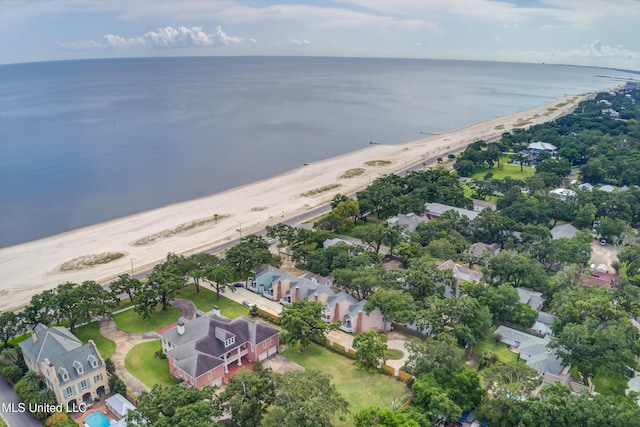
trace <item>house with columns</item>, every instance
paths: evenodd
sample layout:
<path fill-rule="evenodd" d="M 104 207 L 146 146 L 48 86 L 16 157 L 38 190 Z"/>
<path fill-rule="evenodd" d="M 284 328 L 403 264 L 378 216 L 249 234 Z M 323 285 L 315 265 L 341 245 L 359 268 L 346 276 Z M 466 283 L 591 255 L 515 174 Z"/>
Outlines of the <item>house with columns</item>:
<path fill-rule="evenodd" d="M 231 365 L 241 366 L 247 362 L 262 361 L 279 351 L 279 331 L 260 321 L 253 321 L 243 316 L 231 320 L 221 317 L 217 306 L 211 314 L 202 314 L 190 321 L 181 317 L 173 328 L 161 332 L 162 350 L 167 356 L 171 375 L 184 381 L 188 386 L 199 388 L 209 385 L 221 385 L 227 382 Z"/>

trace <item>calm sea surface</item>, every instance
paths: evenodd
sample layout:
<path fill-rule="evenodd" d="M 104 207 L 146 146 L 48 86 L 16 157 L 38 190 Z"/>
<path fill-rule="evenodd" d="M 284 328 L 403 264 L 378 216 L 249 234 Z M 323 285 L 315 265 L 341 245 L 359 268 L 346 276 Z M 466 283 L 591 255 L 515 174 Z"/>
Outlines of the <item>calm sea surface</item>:
<path fill-rule="evenodd" d="M 598 69 L 548 65 L 430 60 L 244 57 L 93 60 L 21 64 L 0 66 L 0 247 L 16 244 L 172 203 L 207 195 L 278 174 L 301 165 L 366 147 L 369 141 L 392 144 L 420 138 L 420 132 L 438 133 L 549 102 L 565 94 L 576 94 L 619 84 L 610 76 L 626 77 L 624 73 Z"/>

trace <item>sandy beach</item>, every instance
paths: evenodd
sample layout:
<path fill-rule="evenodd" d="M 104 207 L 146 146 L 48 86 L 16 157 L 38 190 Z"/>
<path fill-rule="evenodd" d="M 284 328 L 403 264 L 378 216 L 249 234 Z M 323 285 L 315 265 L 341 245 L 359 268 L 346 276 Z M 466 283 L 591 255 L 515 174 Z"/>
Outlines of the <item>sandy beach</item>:
<path fill-rule="evenodd" d="M 373 179 L 382 175 L 397 172 L 422 163 L 429 158 L 440 155 L 446 159 L 446 153 L 460 152 L 467 144 L 479 139 L 489 140 L 517 127 L 524 127 L 552 120 L 566 113 L 582 100 L 595 94 L 591 93 L 577 96 L 569 96 L 546 105 L 493 119 L 450 132 L 398 145 L 372 145 L 358 151 L 322 161 L 308 164 L 278 176 L 202 198 L 171 205 L 18 245 L 0 249 L 0 311 L 19 308 L 27 304 L 32 295 L 67 281 L 78 283 L 89 279 L 105 283 L 120 274 L 131 272 L 132 265 L 137 272 L 147 269 L 171 252 L 188 255 L 239 237 L 239 229 L 245 235 L 327 203 L 336 193 L 349 194 L 366 187 Z M 125 254 L 120 259 L 81 270 L 61 271 L 62 265 L 78 258 L 107 252 Z M 347 178 L 343 176 L 348 170 L 362 169 L 362 174 Z"/>

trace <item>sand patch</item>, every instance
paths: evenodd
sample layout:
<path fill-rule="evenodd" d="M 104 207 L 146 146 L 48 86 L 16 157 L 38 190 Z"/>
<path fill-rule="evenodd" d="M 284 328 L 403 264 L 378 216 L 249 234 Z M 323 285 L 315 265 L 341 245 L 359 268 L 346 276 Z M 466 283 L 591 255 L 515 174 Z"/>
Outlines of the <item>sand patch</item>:
<path fill-rule="evenodd" d="M 98 265 L 109 263 L 123 257 L 127 254 L 123 252 L 105 252 L 105 253 L 89 255 L 78 257 L 66 262 L 61 265 L 59 271 L 64 272 L 82 270 L 94 267 Z"/>
<path fill-rule="evenodd" d="M 165 230 L 149 235 L 137 240 L 132 243 L 133 246 L 142 246 L 154 243 L 155 241 L 170 237 L 198 229 L 200 229 L 212 223 L 216 224 L 223 219 L 228 217 L 230 215 L 223 215 L 215 214 L 214 216 L 197 220 L 182 224 L 174 228 Z"/>

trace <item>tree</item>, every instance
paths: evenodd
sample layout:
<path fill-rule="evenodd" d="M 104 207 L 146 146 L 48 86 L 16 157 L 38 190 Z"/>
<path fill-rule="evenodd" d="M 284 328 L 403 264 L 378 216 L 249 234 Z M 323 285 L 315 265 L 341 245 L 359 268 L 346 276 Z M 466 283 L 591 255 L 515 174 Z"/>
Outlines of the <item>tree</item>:
<path fill-rule="evenodd" d="M 127 388 L 125 383 L 121 380 L 117 374 L 111 373 L 109 377 L 108 385 L 111 393 L 116 394 L 118 393 L 124 396 L 127 394 Z"/>
<path fill-rule="evenodd" d="M 609 218 L 608 217 L 602 219 L 598 225 L 597 230 L 601 237 L 608 242 L 614 242 L 622 235 L 625 230 L 625 222 L 621 220 Z"/>
<path fill-rule="evenodd" d="M 369 407 L 355 414 L 354 419 L 355 427 L 421 427 L 417 421 L 413 420 L 406 414 L 399 411 L 395 411 L 385 408 L 373 407 Z"/>
<path fill-rule="evenodd" d="M 170 301 L 174 299 L 176 294 L 184 285 L 186 281 L 185 276 L 171 270 L 162 268 L 162 264 L 155 266 L 153 270 L 147 278 L 147 283 L 145 283 L 134 299 L 137 308 L 141 304 L 146 304 L 148 308 L 152 311 L 159 302 L 162 306 L 162 311 L 167 311 Z"/>
<path fill-rule="evenodd" d="M 293 302 L 291 305 L 284 306 L 280 316 L 282 328 L 285 330 L 282 336 L 284 341 L 288 344 L 292 345 L 299 344 L 302 352 L 313 341 L 322 341 L 326 332 L 339 328 L 339 322 L 332 324 L 326 322 L 321 318 L 324 311 L 324 306 L 318 302 L 305 300 Z"/>
<path fill-rule="evenodd" d="M 73 283 L 67 282 L 58 286 L 55 290 L 54 302 L 56 303 L 57 321 L 68 320 L 71 333 L 75 332 L 75 326 L 79 323 L 89 322 L 93 316 L 102 316 L 107 315 L 110 311 L 111 305 L 109 304 L 110 294 L 100 285 L 94 281 L 86 281 L 79 285 Z"/>
<path fill-rule="evenodd" d="M 339 202 L 337 206 L 332 211 L 337 217 L 341 219 L 343 227 L 346 228 L 351 224 L 355 224 L 360 213 L 360 210 L 357 199 L 349 199 L 344 201 Z"/>
<path fill-rule="evenodd" d="M 262 237 L 254 235 L 250 235 L 241 239 L 239 243 L 228 250 L 226 254 L 227 263 L 232 266 L 242 278 L 247 270 L 253 270 L 261 265 L 271 265 L 278 268 L 283 262 L 279 256 L 270 254 L 268 243 Z"/>
<path fill-rule="evenodd" d="M 121 274 L 116 280 L 110 283 L 109 287 L 112 293 L 113 298 L 117 301 L 119 295 L 126 292 L 128 295 L 131 301 L 133 301 L 133 295 L 136 291 L 140 289 L 141 285 L 140 280 L 127 274 Z"/>
<path fill-rule="evenodd" d="M 0 365 L 14 365 L 18 363 L 20 356 L 18 352 L 15 348 L 8 347 L 4 347 L 0 353 Z"/>
<path fill-rule="evenodd" d="M 405 346 L 409 354 L 404 369 L 410 373 L 417 377 L 424 373 L 428 373 L 434 370 L 442 370 L 449 371 L 460 365 L 464 362 L 464 350 L 458 347 L 456 338 L 446 333 L 442 333 L 437 339 L 429 337 L 423 340 L 413 341 L 408 342 Z"/>
<path fill-rule="evenodd" d="M 209 386 L 201 389 L 183 387 L 179 385 L 167 386 L 155 384 L 150 391 L 143 391 L 138 398 L 138 404 L 135 410 L 129 411 L 128 416 L 128 422 L 140 425 L 151 425 L 155 427 L 183 427 L 206 426 L 215 426 L 219 425 L 211 420 L 211 416 L 218 416 L 222 413 L 210 403 L 213 391 Z"/>
<path fill-rule="evenodd" d="M 369 331 L 369 332 L 357 334 L 354 338 L 352 346 L 356 351 L 356 355 L 355 364 L 361 368 L 378 367 L 380 363 L 385 363 L 386 359 L 384 353 L 387 348 L 387 337 L 374 331 Z"/>
<path fill-rule="evenodd" d="M 379 289 L 368 299 L 364 307 L 365 312 L 369 314 L 377 308 L 381 312 L 384 317 L 386 330 L 386 321 L 399 322 L 405 322 L 413 317 L 414 309 L 414 301 L 410 294 L 398 289 Z"/>
<path fill-rule="evenodd" d="M 374 225 L 366 225 L 358 227 L 353 230 L 353 236 L 361 241 L 370 248 L 377 253 L 379 253 L 381 247 L 385 240 L 387 227 L 382 223 Z"/>
<path fill-rule="evenodd" d="M 9 340 L 15 336 L 18 332 L 20 328 L 20 318 L 13 311 L 7 311 L 0 313 L 0 341 L 2 341 L 4 346 L 6 347 Z"/>
<path fill-rule="evenodd" d="M 512 250 L 502 250 L 500 254 L 490 259 L 488 268 L 490 279 L 495 282 L 510 283 L 515 287 L 524 286 L 534 289 L 541 289 L 546 280 L 546 276 L 539 262 L 526 254 L 519 253 Z"/>
<path fill-rule="evenodd" d="M 200 281 L 204 276 L 204 269 L 209 266 L 214 266 L 220 264 L 220 260 L 214 255 L 207 253 L 198 253 L 192 255 L 185 260 L 187 267 L 187 275 L 192 277 L 196 292 L 200 292 Z"/>
<path fill-rule="evenodd" d="M 222 393 L 218 395 L 217 402 L 223 411 L 231 414 L 232 421 L 237 425 L 245 427 L 260 427 L 264 414 L 273 402 L 275 397 L 275 385 L 271 369 L 263 367 L 261 363 L 257 362 L 254 366 L 252 371 L 246 371 L 240 372 L 230 378 L 229 383 L 225 387 Z"/>
<path fill-rule="evenodd" d="M 623 377 L 627 372 L 626 366 L 636 367 L 636 359 L 635 355 L 640 353 L 639 332 L 628 319 L 612 320 L 604 324 L 593 318 L 587 318 L 583 323 L 566 325 L 560 333 L 556 333 L 549 344 L 550 348 L 555 348 L 558 355 L 566 365 L 576 366 L 585 379 L 594 377 L 600 369 L 604 369 L 608 374 Z"/>
<path fill-rule="evenodd" d="M 348 403 L 331 383 L 331 377 L 318 371 L 310 370 L 289 372 L 275 377 L 276 394 L 272 405 L 264 415 L 262 426 L 267 427 L 329 427 L 333 425 L 333 420 L 336 415 L 343 421 L 348 410 Z"/>
<path fill-rule="evenodd" d="M 490 391 L 495 395 L 506 396 L 515 399 L 522 399 L 532 397 L 535 391 L 542 381 L 540 374 L 534 369 L 525 364 L 516 362 L 505 364 L 496 364 L 489 367 L 482 371 L 485 383 Z"/>
<path fill-rule="evenodd" d="M 33 295 L 29 303 L 23 312 L 25 321 L 25 323 L 34 328 L 40 323 L 47 325 L 53 323 L 55 316 L 57 306 L 57 302 L 55 300 L 55 290 L 46 290 L 38 294 Z"/>
<path fill-rule="evenodd" d="M 219 265 L 211 266 L 211 265 L 204 268 L 203 273 L 203 278 L 215 288 L 216 292 L 216 299 L 219 299 L 220 293 L 224 293 L 228 288 L 231 292 L 235 292 L 235 286 L 231 283 L 234 278 L 234 269 L 227 265 Z"/>

